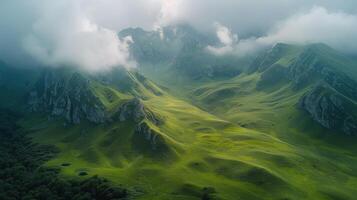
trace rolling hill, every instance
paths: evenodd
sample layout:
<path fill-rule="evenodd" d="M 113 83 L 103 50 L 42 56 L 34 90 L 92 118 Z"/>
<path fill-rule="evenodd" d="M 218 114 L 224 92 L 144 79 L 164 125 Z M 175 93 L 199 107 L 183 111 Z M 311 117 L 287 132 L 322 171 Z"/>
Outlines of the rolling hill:
<path fill-rule="evenodd" d="M 169 42 L 162 41 L 159 34 L 138 29 L 129 29 L 120 33 L 124 36 L 130 34 L 135 42 L 132 50 L 140 63 L 140 68 L 136 70 L 115 69 L 107 73 L 92 74 L 68 68 L 40 69 L 29 76 L 27 70 L 14 70 L 2 64 L 0 72 L 1 77 L 18 76 L 18 86 L 9 79 L 1 79 L 1 88 L 17 88 L 11 98 L 16 99 L 12 104 L 3 104 L 4 108 L 16 107 L 24 112 L 24 117 L 17 122 L 37 143 L 55 145 L 60 151 L 59 155 L 48 162 L 46 166 L 61 167 L 63 177 L 84 178 L 78 174 L 100 175 L 119 185 L 125 185 L 133 199 L 319 199 L 353 199 L 357 194 L 357 166 L 356 131 L 356 62 L 323 44 L 302 46 L 278 44 L 260 55 L 248 66 L 242 65 L 247 61 L 233 61 L 226 58 L 216 58 L 204 53 L 203 47 L 212 41 L 201 36 L 196 37 L 188 27 L 174 32 L 172 28 L 164 30 Z M 219 76 L 206 74 L 206 69 L 215 69 L 217 65 L 224 73 Z M 207 61 L 191 60 L 185 57 L 191 55 L 194 60 L 202 54 L 211 58 Z M 196 52 L 185 52 L 185 45 L 194 44 Z M 198 77 L 194 70 L 203 70 L 198 65 L 205 69 Z M 225 68 L 224 62 L 229 62 L 230 67 Z M 176 52 L 166 52 L 167 48 Z"/>
<path fill-rule="evenodd" d="M 317 44 L 305 46 L 298 46 L 282 44 L 278 44 L 270 50 L 258 57 L 251 65 L 246 73 L 232 79 L 216 83 L 210 83 L 192 91 L 191 95 L 203 105 L 216 108 L 214 112 L 219 113 L 232 120 L 242 122 L 246 126 L 257 126 L 268 127 L 273 124 L 274 116 L 280 115 L 275 121 L 278 122 L 283 119 L 278 118 L 284 113 L 290 113 L 284 121 L 293 117 L 304 111 L 317 122 L 328 129 L 334 129 L 338 132 L 343 132 L 346 134 L 356 134 L 355 126 L 356 122 L 356 91 L 354 87 L 357 83 L 355 79 L 357 73 L 353 67 L 354 61 L 344 56 L 325 45 L 321 44 Z M 253 114 L 254 120 L 249 121 L 249 114 Z M 226 106 L 218 106 L 222 104 Z"/>

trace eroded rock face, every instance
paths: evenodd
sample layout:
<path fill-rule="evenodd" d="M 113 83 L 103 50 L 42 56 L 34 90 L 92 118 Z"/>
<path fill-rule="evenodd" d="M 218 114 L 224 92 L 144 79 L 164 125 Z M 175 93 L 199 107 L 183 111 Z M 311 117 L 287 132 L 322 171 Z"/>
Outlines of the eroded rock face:
<path fill-rule="evenodd" d="M 307 49 L 293 62 L 289 65 L 288 70 L 288 77 L 293 83 L 296 88 L 301 88 L 311 83 L 317 82 L 315 80 L 321 81 L 321 80 L 327 83 L 341 93 L 346 96 L 355 100 L 357 100 L 357 89 L 356 91 L 357 82 L 355 81 L 345 74 L 334 69 L 328 62 L 321 59 L 319 57 L 313 50 Z"/>
<path fill-rule="evenodd" d="M 149 120 L 156 125 L 159 125 L 163 123 L 163 119 L 162 119 L 154 114 L 154 113 L 144 106 L 140 99 L 136 98 L 133 99 L 125 103 L 121 106 L 117 112 L 118 119 L 122 122 L 128 120 L 132 120 L 137 123 L 141 122 L 142 120 L 147 119 Z"/>
<path fill-rule="evenodd" d="M 313 119 L 323 126 L 327 128 L 342 131 L 349 135 L 357 135 L 357 119 L 354 112 L 356 105 L 351 101 L 335 91 L 325 84 L 320 84 L 301 98 L 299 104 L 301 108 L 305 110 L 310 114 Z"/>
<path fill-rule="evenodd" d="M 146 122 L 142 122 L 138 124 L 135 129 L 135 134 L 137 134 L 142 137 L 149 142 L 150 145 L 152 150 L 158 150 L 166 147 L 165 143 L 164 143 L 161 135 L 150 127 Z"/>
<path fill-rule="evenodd" d="M 78 73 L 74 73 L 68 76 L 65 76 L 55 72 L 47 71 L 37 83 L 34 89 L 30 93 L 28 102 L 30 111 L 37 112 L 44 112 L 56 117 L 64 117 L 69 123 L 79 124 L 81 121 L 86 120 L 96 123 L 102 123 L 107 119 L 104 107 L 99 100 L 93 93 L 90 88 L 90 81 L 86 79 Z"/>
<path fill-rule="evenodd" d="M 164 139 L 163 139 L 161 134 L 153 129 L 149 124 L 150 123 L 153 127 L 158 126 L 164 123 L 163 118 L 156 116 L 151 110 L 146 107 L 140 99 L 135 98 L 127 102 L 122 105 L 117 112 L 115 118 L 122 122 L 128 121 L 132 121 L 136 124 L 134 132 L 136 136 L 137 140 L 140 140 L 139 145 L 143 147 L 144 146 L 149 147 L 153 153 L 161 151 L 167 153 L 168 148 L 165 143 Z"/>
<path fill-rule="evenodd" d="M 316 53 L 312 51 L 306 50 L 293 61 L 288 67 L 288 74 L 287 72 L 288 77 L 292 82 L 293 83 L 295 88 L 301 88 L 311 83 L 317 78 L 321 75 L 321 71 L 326 67 L 318 58 L 318 56 L 316 56 Z"/>
<path fill-rule="evenodd" d="M 301 108 L 308 112 L 312 119 L 324 127 L 351 135 L 357 135 L 357 81 L 343 71 L 338 68 L 342 62 L 338 54 L 328 47 L 322 44 L 309 45 L 301 49 L 297 49 L 290 46 L 294 53 L 286 57 L 285 53 L 289 50 L 289 45 L 277 44 L 274 48 L 257 58 L 250 68 L 251 72 L 256 72 L 261 73 L 261 77 L 257 85 L 257 89 L 272 88 L 281 83 L 290 82 L 292 89 L 299 91 L 307 88 L 308 92 L 304 96 L 300 98 L 299 104 Z M 283 58 L 285 65 L 281 65 L 278 61 Z"/>

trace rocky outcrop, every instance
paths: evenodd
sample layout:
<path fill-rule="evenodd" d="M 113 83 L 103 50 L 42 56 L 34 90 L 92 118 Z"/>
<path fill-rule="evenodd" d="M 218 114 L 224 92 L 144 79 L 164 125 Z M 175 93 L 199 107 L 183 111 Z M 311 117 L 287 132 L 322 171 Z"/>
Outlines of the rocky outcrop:
<path fill-rule="evenodd" d="M 351 135 L 357 135 L 357 81 L 352 78 L 353 76 L 346 74 L 347 68 L 344 70 L 340 69 L 347 66 L 343 65 L 350 65 L 350 61 L 332 49 L 323 44 L 314 44 L 302 47 L 281 44 L 277 44 L 270 50 L 256 59 L 248 71 L 261 73 L 261 77 L 257 84 L 257 89 L 275 89 L 274 86 L 287 85 L 282 83 L 290 83 L 292 89 L 297 90 L 308 90 L 307 94 L 300 98 L 299 104 L 301 108 L 308 112 L 311 117 L 317 122 L 324 127 L 342 132 Z"/>
<path fill-rule="evenodd" d="M 343 132 L 349 135 L 357 135 L 357 118 L 356 114 L 357 106 L 354 102 L 347 98 L 330 87 L 326 84 L 320 84 L 306 94 L 300 99 L 299 106 L 310 114 L 313 119 L 323 126 L 329 129 L 338 130 Z"/>
<path fill-rule="evenodd" d="M 355 102 L 357 99 L 357 82 L 341 71 L 337 71 L 328 60 L 322 59 L 320 55 L 316 52 L 315 46 L 308 48 L 289 66 L 289 77 L 293 84 L 294 88 L 298 89 L 303 88 L 309 85 L 315 85 L 313 89 L 311 90 L 300 99 L 300 106 L 310 114 L 313 119 L 323 126 L 330 129 L 338 130 L 350 135 L 357 135 L 357 119 L 355 111 L 357 110 L 357 106 Z"/>
<path fill-rule="evenodd" d="M 327 83 L 332 87 L 352 99 L 357 100 L 357 89 L 356 91 L 357 82 L 352 79 L 347 75 L 339 71 L 333 67 L 329 60 L 322 59 L 320 55 L 317 53 L 313 47 L 308 48 L 295 59 L 288 67 L 288 77 L 293 83 L 296 88 L 301 88 L 311 83 L 322 80 Z"/>
<path fill-rule="evenodd" d="M 163 119 L 154 114 L 150 109 L 146 108 L 140 99 L 136 98 L 133 99 L 125 103 L 121 106 L 120 107 L 116 113 L 117 119 L 122 122 L 125 121 L 129 120 L 133 120 L 134 122 L 138 123 L 146 119 L 150 121 L 155 125 L 159 125 L 163 123 Z"/>
<path fill-rule="evenodd" d="M 135 134 L 141 138 L 145 139 L 148 143 L 152 151 L 166 151 L 168 148 L 161 134 L 151 128 L 147 122 L 143 121 L 136 126 L 135 130 Z"/>
<path fill-rule="evenodd" d="M 346 75 L 342 73 L 339 73 L 330 69 L 325 68 L 327 69 L 325 69 L 321 71 L 321 75 L 323 78 L 323 80 L 336 90 L 338 91 L 345 96 L 355 101 L 357 101 L 357 82 Z"/>
<path fill-rule="evenodd" d="M 303 52 L 296 58 L 294 60 L 288 67 L 288 71 L 287 75 L 288 77 L 292 82 L 295 88 L 301 88 L 310 84 L 317 79 L 321 75 L 321 71 L 327 67 L 318 57 L 314 51 L 310 50 L 306 50 Z"/>
<path fill-rule="evenodd" d="M 338 68 L 345 67 L 340 65 L 345 65 L 345 58 L 341 58 L 338 52 L 337 52 L 325 45 L 321 44 L 314 44 L 304 47 L 300 47 L 278 43 L 270 50 L 255 59 L 248 71 L 262 73 L 260 83 L 260 85 L 268 85 L 265 83 L 275 83 L 283 79 L 288 79 L 292 84 L 295 89 L 300 89 L 310 85 L 322 81 L 324 81 L 344 95 L 357 101 L 357 90 L 355 90 L 357 82 Z M 286 63 L 283 65 L 280 63 Z"/>
<path fill-rule="evenodd" d="M 65 74 L 55 71 L 46 71 L 43 75 L 29 95 L 28 103 L 30 111 L 47 113 L 51 116 L 56 117 L 64 117 L 69 123 L 79 124 L 81 121 L 86 120 L 96 123 L 103 123 L 107 119 L 104 107 L 98 98 L 93 93 L 90 87 L 90 81 L 78 73 Z"/>
<path fill-rule="evenodd" d="M 148 108 L 144 104 L 140 99 L 134 98 L 121 105 L 116 114 L 114 118 L 121 122 L 130 121 L 135 122 L 134 134 L 135 132 L 136 144 L 142 148 L 149 148 L 151 153 L 155 153 L 163 151 L 163 153 L 168 153 L 168 147 L 165 142 L 162 136 L 159 132 L 155 130 L 160 125 L 164 123 L 164 119 L 153 112 Z"/>

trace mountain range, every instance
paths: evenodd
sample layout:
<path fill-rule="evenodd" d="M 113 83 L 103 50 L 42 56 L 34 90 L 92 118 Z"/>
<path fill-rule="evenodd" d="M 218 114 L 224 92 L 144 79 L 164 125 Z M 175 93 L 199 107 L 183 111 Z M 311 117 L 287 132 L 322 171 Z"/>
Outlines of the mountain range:
<path fill-rule="evenodd" d="M 115 184 L 127 187 L 134 199 L 305 199 L 354 199 L 357 194 L 357 148 L 357 59 L 339 52 L 324 44 L 313 44 L 301 45 L 278 43 L 272 47 L 259 51 L 254 55 L 242 58 L 233 54 L 216 56 L 207 51 L 207 45 L 220 45 L 214 36 L 201 33 L 187 25 L 167 26 L 160 31 L 146 31 L 140 28 L 132 28 L 121 31 L 118 35 L 122 37 L 131 36 L 134 42 L 130 47 L 131 54 L 138 63 L 138 67 L 134 69 L 116 68 L 110 71 L 93 73 L 77 70 L 69 66 L 31 69 L 13 66 L 0 61 L 0 107 L 23 113 L 18 123 L 37 143 L 56 146 L 60 154 L 47 162 L 45 166 L 60 167 L 62 177 L 75 177 L 84 172 L 89 175 L 98 175 L 106 178 Z"/>

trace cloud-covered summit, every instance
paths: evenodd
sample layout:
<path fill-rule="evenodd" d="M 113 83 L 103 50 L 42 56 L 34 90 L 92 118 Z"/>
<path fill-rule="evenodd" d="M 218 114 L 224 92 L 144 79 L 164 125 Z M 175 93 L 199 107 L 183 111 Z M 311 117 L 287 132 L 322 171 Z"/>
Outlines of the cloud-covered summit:
<path fill-rule="evenodd" d="M 248 37 L 239 41 L 236 39 L 236 35 L 232 34 L 230 29 L 221 24 L 217 27 L 216 32 L 218 38 L 221 42 L 223 46 L 217 47 L 208 46 L 208 50 L 215 55 L 229 54 L 227 53 L 235 54 L 238 56 L 244 56 L 247 54 L 254 52 L 262 47 L 270 46 L 280 42 L 298 44 L 321 43 L 325 43 L 342 52 L 353 54 L 357 54 L 357 42 L 357 15 L 344 13 L 340 11 L 332 12 L 323 7 L 315 6 L 310 10 L 293 15 L 284 20 L 278 22 L 267 31 L 265 35 L 258 37 Z"/>
<path fill-rule="evenodd" d="M 234 53 L 238 55 L 244 55 L 253 51 L 261 46 L 267 45 L 277 42 L 304 43 L 313 42 L 324 42 L 340 50 L 350 53 L 357 53 L 357 45 L 353 42 L 357 40 L 357 3 L 353 0 L 338 1 L 334 0 L 197 0 L 100 0 L 64 0 L 58 1 L 36 0 L 3 0 L 0 4 L 0 59 L 18 65 L 38 64 L 52 66 L 69 65 L 92 71 L 105 70 L 116 66 L 133 67 L 135 63 L 128 51 L 128 46 L 133 42 L 130 37 L 123 39 L 118 38 L 117 33 L 124 28 L 133 27 L 142 27 L 146 29 L 157 30 L 164 26 L 180 23 L 188 23 L 200 31 L 215 32 L 221 44 L 207 47 L 212 53 L 218 55 L 228 53 Z"/>
<path fill-rule="evenodd" d="M 46 5 L 40 8 L 39 17 L 28 32 L 23 39 L 23 46 L 27 53 L 32 56 L 45 65 L 54 67 L 66 65 L 69 66 L 75 66 L 90 71 L 107 70 L 118 65 L 128 68 L 135 66 L 135 62 L 130 59 L 128 48 L 133 41 L 130 37 L 119 39 L 115 31 L 102 27 L 91 21 L 81 9 L 79 4 L 75 4 L 65 0 L 58 2 L 45 3 Z"/>

